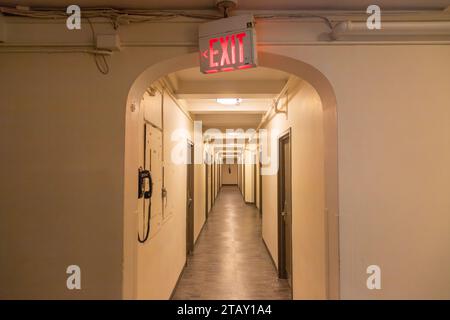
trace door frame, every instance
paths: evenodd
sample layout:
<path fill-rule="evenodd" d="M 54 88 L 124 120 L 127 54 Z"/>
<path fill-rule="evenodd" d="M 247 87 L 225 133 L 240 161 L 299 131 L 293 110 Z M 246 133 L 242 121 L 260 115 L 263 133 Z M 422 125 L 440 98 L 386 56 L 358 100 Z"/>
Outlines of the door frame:
<path fill-rule="evenodd" d="M 208 197 L 208 181 L 209 177 L 208 172 L 208 165 L 206 160 L 205 163 L 205 222 L 208 218 L 208 212 L 209 214 L 208 208 L 209 204 Z"/>
<path fill-rule="evenodd" d="M 260 160 L 259 163 L 259 173 L 258 171 L 259 177 L 259 209 L 261 216 L 263 212 L 263 201 L 262 199 L 263 195 L 262 186 L 263 188 L 262 175 L 262 165 Z M 260 156 L 259 161 L 261 158 Z"/>
<path fill-rule="evenodd" d="M 212 162 L 211 167 L 211 205 L 213 206 L 215 201 L 214 200 L 214 188 L 215 175 L 214 168 L 214 162 Z M 213 158 L 212 161 L 214 161 Z"/>
<path fill-rule="evenodd" d="M 281 162 L 282 146 L 283 140 L 288 138 L 290 143 L 289 146 L 289 155 L 290 159 L 291 169 L 289 180 L 289 184 L 291 185 L 291 194 L 290 201 L 291 215 L 292 213 L 292 140 L 291 127 L 284 132 L 278 136 L 278 161 L 277 184 L 277 216 L 278 250 L 278 277 L 283 279 L 287 278 L 285 261 L 286 263 L 285 238 L 285 234 L 283 226 L 283 218 L 281 214 L 282 210 L 281 195 L 281 187 L 284 182 L 282 178 L 281 170 Z M 293 251 L 291 246 L 291 294 L 294 286 L 293 281 L 294 277 L 293 262 Z M 291 222 L 291 245 L 292 243 L 292 220 Z"/>
<path fill-rule="evenodd" d="M 236 157 L 237 169 L 237 183 L 239 191 L 242 192 L 241 189 L 240 171 L 240 165 L 238 160 Z"/>
<path fill-rule="evenodd" d="M 328 211 L 323 213 L 327 232 L 321 239 L 326 242 L 326 260 L 324 266 L 327 275 L 324 285 L 327 299 L 340 299 L 340 273 L 339 228 L 339 202 L 338 151 L 337 118 L 339 113 L 337 109 L 337 99 L 334 88 L 334 83 L 314 65 L 305 62 L 299 57 L 291 57 L 286 55 L 272 53 L 262 50 L 257 54 L 261 66 L 283 71 L 297 76 L 313 86 L 319 95 L 322 103 L 324 132 L 324 148 L 327 152 L 324 157 L 325 191 L 325 204 Z M 125 111 L 125 141 L 124 145 L 125 153 L 123 177 L 124 181 L 123 216 L 123 268 L 122 272 L 123 282 L 123 288 L 122 297 L 130 299 L 136 297 L 137 280 L 135 273 L 137 262 L 137 255 L 134 254 L 136 238 L 134 233 L 128 231 L 136 229 L 135 209 L 136 203 L 135 193 L 136 179 L 135 169 L 139 166 L 138 156 L 134 150 L 138 150 L 138 141 L 136 137 L 136 130 L 138 123 L 135 112 L 140 106 L 141 99 L 149 85 L 165 75 L 188 68 L 199 67 L 198 52 L 193 52 L 173 56 L 167 59 L 143 64 L 141 73 L 137 76 L 129 89 L 125 104 L 122 104 Z"/>
<path fill-rule="evenodd" d="M 252 156 L 254 160 L 253 169 L 253 203 L 255 206 L 256 208 L 257 204 L 257 170 L 256 159 L 257 161 L 256 153 L 252 155 Z"/>
<path fill-rule="evenodd" d="M 245 198 L 246 190 L 246 183 L 245 179 L 246 175 L 245 170 L 245 154 L 243 154 L 242 172 L 242 179 L 243 189 L 242 191 L 244 202 L 246 202 L 246 196 Z M 245 150 L 244 151 L 245 153 Z"/>
<path fill-rule="evenodd" d="M 195 182 L 194 178 L 195 174 L 195 169 L 193 161 L 195 155 L 194 150 L 194 144 L 191 140 L 187 140 L 187 153 L 190 159 L 189 163 L 187 163 L 186 180 L 186 254 L 192 253 L 194 246 L 194 221 L 195 213 L 194 209 L 195 201 L 195 195 L 194 190 Z M 192 201 L 189 207 L 188 202 L 188 198 L 190 194 Z"/>
<path fill-rule="evenodd" d="M 213 203 L 215 203 L 216 193 L 216 169 L 215 156 L 213 156 L 213 166 L 212 164 L 213 175 L 212 180 L 213 178 L 212 185 Z"/>

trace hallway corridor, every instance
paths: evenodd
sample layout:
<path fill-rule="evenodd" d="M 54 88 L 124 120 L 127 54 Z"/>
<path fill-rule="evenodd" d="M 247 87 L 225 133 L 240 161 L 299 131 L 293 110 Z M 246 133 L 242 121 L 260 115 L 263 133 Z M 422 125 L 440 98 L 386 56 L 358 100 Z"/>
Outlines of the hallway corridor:
<path fill-rule="evenodd" d="M 188 257 L 187 265 L 172 298 L 175 299 L 290 299 L 292 294 L 286 280 L 278 279 L 275 268 L 261 238 L 261 218 L 259 212 L 254 206 L 245 204 L 237 187 L 227 186 L 222 188 L 211 211 L 207 222 L 196 243 L 193 254 Z"/>

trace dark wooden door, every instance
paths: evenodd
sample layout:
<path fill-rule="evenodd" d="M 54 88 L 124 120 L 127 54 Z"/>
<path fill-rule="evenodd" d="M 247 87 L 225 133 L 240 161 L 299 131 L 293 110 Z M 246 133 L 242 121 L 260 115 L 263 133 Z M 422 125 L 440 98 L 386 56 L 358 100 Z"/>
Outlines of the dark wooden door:
<path fill-rule="evenodd" d="M 187 147 L 188 162 L 187 163 L 187 176 L 186 205 L 186 249 L 187 255 L 193 251 L 194 243 L 194 165 L 193 161 L 194 157 L 194 148 L 192 143 L 188 142 Z"/>
<path fill-rule="evenodd" d="M 292 230 L 291 181 L 291 137 L 289 132 L 281 137 L 279 140 L 279 150 L 278 193 L 278 214 L 279 235 L 278 240 L 279 252 L 279 276 L 282 278 L 286 278 L 291 286 L 292 288 Z"/>
<path fill-rule="evenodd" d="M 208 165 L 206 160 L 204 165 L 205 169 L 205 220 L 209 219 L 208 218 L 209 207 L 209 203 L 208 198 L 209 198 L 208 194 L 208 188 L 209 174 L 209 170 Z"/>

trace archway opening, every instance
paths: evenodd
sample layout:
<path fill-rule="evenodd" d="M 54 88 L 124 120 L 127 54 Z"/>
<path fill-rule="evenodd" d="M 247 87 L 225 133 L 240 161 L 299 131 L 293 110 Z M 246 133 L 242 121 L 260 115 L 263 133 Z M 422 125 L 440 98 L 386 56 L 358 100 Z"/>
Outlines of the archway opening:
<path fill-rule="evenodd" d="M 292 196 L 291 279 L 293 298 L 339 298 L 339 244 L 336 101 L 332 86 L 323 74 L 309 64 L 287 57 L 265 52 L 259 52 L 259 63 L 261 67 L 291 75 L 291 82 L 277 97 L 277 105 L 272 113 L 265 113 L 256 129 L 271 129 L 267 152 L 276 148 L 275 143 L 288 129 L 291 135 Z M 145 244 L 136 241 L 136 230 L 143 236 L 147 231 L 142 226 L 149 214 L 145 216 L 145 203 L 136 196 L 138 183 L 138 168 L 145 165 L 145 140 L 139 139 L 152 131 L 162 145 L 162 162 L 166 163 L 173 150 L 163 150 L 177 129 L 187 129 L 195 119 L 202 118 L 183 106 L 183 97 L 170 82 L 170 77 L 178 72 L 198 68 L 198 53 L 191 53 L 161 62 L 147 69 L 136 79 L 129 92 L 126 108 L 124 220 L 124 256 L 123 293 L 125 298 L 169 298 L 186 260 L 186 243 L 189 238 L 178 234 L 168 234 L 161 238 L 155 237 Z M 279 215 L 278 170 L 259 174 L 273 164 L 276 157 L 272 154 L 272 159 L 264 165 L 256 165 L 252 171 L 245 162 L 237 163 L 238 187 L 246 201 L 246 175 L 254 182 L 254 187 L 249 192 L 252 200 L 262 213 L 262 237 L 276 268 L 280 268 L 280 240 L 276 220 Z M 202 136 L 198 143 L 193 135 L 186 134 L 183 139 L 196 145 L 202 144 L 201 161 L 193 171 L 194 180 L 204 181 L 204 187 L 195 189 L 197 193 L 202 192 L 205 199 L 203 209 L 206 218 L 223 183 L 223 157 L 218 157 L 218 153 L 205 151 L 210 143 L 205 130 L 201 130 Z M 164 163 L 162 176 L 154 175 L 155 186 L 170 194 L 162 199 L 161 206 L 166 206 L 172 190 L 165 190 L 164 181 L 178 169 L 180 177 L 185 175 L 190 169 L 181 166 L 174 169 Z M 182 232 L 187 229 L 189 212 L 180 208 L 187 205 L 188 192 L 178 203 L 179 207 L 169 205 L 159 222 L 156 216 L 152 224 L 161 225 L 169 221 L 173 211 L 184 213 Z M 160 114 L 145 111 L 146 105 L 165 100 L 171 100 L 172 108 L 177 108 L 180 118 L 164 119 L 164 110 Z M 249 158 L 262 160 L 263 155 L 259 152 L 247 153 L 245 149 L 236 155 L 236 159 Z M 179 259 L 172 257 L 177 253 L 163 251 L 170 244 L 177 247 Z M 152 262 L 150 269 L 143 261 L 159 256 L 159 262 Z M 169 270 L 170 278 L 161 278 L 160 270 Z M 147 130 L 143 130 L 146 112 L 148 117 Z M 222 91 L 220 96 L 228 98 L 234 96 Z M 195 92 L 195 86 L 191 85 L 191 99 Z M 262 138 L 258 137 L 256 144 L 261 147 Z M 185 244 L 176 246 L 173 242 L 178 241 Z M 161 119 L 152 122 L 152 117 Z M 205 164 L 205 158 L 212 161 Z M 156 183 L 157 176 L 162 180 Z M 141 210 L 144 215 L 139 219 Z M 167 231 L 161 228 L 161 234 Z"/>

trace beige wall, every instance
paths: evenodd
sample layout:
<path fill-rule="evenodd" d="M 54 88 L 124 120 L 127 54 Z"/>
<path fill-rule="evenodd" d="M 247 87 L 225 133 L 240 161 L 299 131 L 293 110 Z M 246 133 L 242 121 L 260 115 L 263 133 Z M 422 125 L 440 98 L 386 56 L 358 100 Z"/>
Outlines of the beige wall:
<path fill-rule="evenodd" d="M 450 241 L 450 200 L 446 194 L 450 187 L 449 172 L 446 165 L 450 159 L 449 136 L 450 91 L 446 89 L 450 62 L 445 57 L 450 54 L 450 46 L 368 46 L 317 48 L 294 48 L 288 53 L 280 47 L 273 52 L 284 52 L 318 67 L 332 84 L 336 94 L 338 109 L 339 182 L 340 224 L 341 298 L 449 298 L 450 274 L 443 270 L 450 267 L 450 256 L 448 248 Z M 375 263 L 383 269 L 383 290 L 368 290 L 366 286 L 366 267 Z"/>
<path fill-rule="evenodd" d="M 0 61 L 0 144 L 2 152 L 0 171 L 0 298 L 109 298 L 132 297 L 135 273 L 129 270 L 135 258 L 136 217 L 134 204 L 136 167 L 124 163 L 136 163 L 130 144 L 136 133 L 133 126 L 124 126 L 135 116 L 124 111 L 130 107 L 127 98 L 139 100 L 143 94 L 129 96 L 129 91 L 137 77 L 149 67 L 154 66 L 154 81 L 165 72 L 188 66 L 181 64 L 164 65 L 158 63 L 196 50 L 195 46 L 180 46 L 187 41 L 195 44 L 196 24 L 171 24 L 172 30 L 186 26 L 183 32 L 169 33 L 176 46 L 158 44 L 147 47 L 128 47 L 109 58 L 111 73 L 105 76 L 98 72 L 91 56 L 82 54 L 2 53 Z M 447 193 L 450 188 L 450 131 L 450 91 L 448 85 L 450 46 L 434 44 L 418 45 L 331 44 L 315 45 L 302 44 L 288 46 L 268 41 L 260 50 L 294 58 L 312 66 L 329 80 L 336 95 L 338 127 L 341 298 L 450 298 L 450 198 Z M 77 263 L 82 269 L 82 291 L 66 290 L 66 266 Z M 377 263 L 382 269 L 382 291 L 371 291 L 366 288 L 366 267 Z M 24 27 L 21 37 L 34 36 L 33 41 L 48 41 L 37 34 L 53 37 L 54 24 L 32 25 L 36 32 L 30 33 L 30 26 L 15 24 L 13 28 Z M 154 28 L 150 25 L 131 26 L 125 35 L 130 42 L 133 34 L 152 35 L 146 28 Z M 269 37 L 273 28 L 263 23 L 257 38 Z M 296 30 L 290 31 L 282 38 L 296 37 Z M 321 297 L 322 293 L 313 289 L 308 294 Z M 263 190 L 267 192 L 270 186 L 264 177 Z M 273 237 L 270 230 L 264 229 L 266 239 Z M 173 269 L 180 269 L 180 258 Z M 124 250 L 131 259 L 123 259 Z M 264 214 L 271 208 L 264 205 Z M 38 33 L 44 27 L 48 32 Z"/>
<path fill-rule="evenodd" d="M 450 273 L 445 271 L 450 268 L 450 199 L 447 194 L 450 187 L 450 172 L 448 165 L 450 158 L 450 117 L 449 62 L 450 46 L 395 48 L 382 47 L 370 56 L 370 75 L 366 73 L 354 87 L 356 91 L 353 97 L 342 95 L 341 102 L 339 153 L 341 228 L 342 255 L 346 257 L 342 264 L 343 297 L 380 298 L 450 298 Z M 383 269 L 383 291 L 368 291 L 364 283 L 366 278 L 365 269 L 369 264 L 377 264 Z M 362 55 L 354 51 L 351 71 L 357 73 L 364 64 Z M 348 85 L 338 74 L 332 81 Z M 369 76 L 372 84 L 361 93 L 360 87 L 367 85 Z M 355 107 L 348 108 L 350 99 L 354 99 L 351 104 L 362 106 L 360 110 Z M 383 57 L 389 56 L 389 64 Z"/>
<path fill-rule="evenodd" d="M 238 167 L 236 163 L 234 164 L 223 164 L 222 169 L 222 184 L 232 184 L 237 185 L 238 180 L 238 171 L 237 173 Z M 229 171 L 230 168 L 230 173 Z"/>
<path fill-rule="evenodd" d="M 2 54 L 0 60 L 0 147 L 1 151 L 0 164 L 0 298 L 107 298 L 122 298 L 123 199 L 124 117 L 125 98 L 128 90 L 127 75 L 117 79 L 112 75 L 105 77 L 92 67 L 92 57 L 80 54 L 66 55 L 24 54 Z M 66 267 L 73 264 L 80 265 L 82 276 L 81 291 L 66 289 Z M 111 63 L 126 64 L 124 57 L 112 58 Z M 129 82 L 131 70 L 136 70 L 136 65 L 127 72 Z M 122 74 L 120 66 L 115 72 Z M 135 228 L 132 235 L 136 237 Z"/>
<path fill-rule="evenodd" d="M 252 161 L 253 152 L 249 150 L 245 150 L 245 154 L 244 175 L 245 182 L 244 183 L 245 189 L 244 194 L 244 198 L 246 202 L 250 203 L 254 203 L 255 199 L 254 198 L 254 191 L 255 187 L 254 182 L 255 177 L 254 170 L 254 165 Z"/>
<path fill-rule="evenodd" d="M 184 266 L 186 259 L 186 180 L 187 168 L 186 164 L 179 164 L 173 161 L 172 156 L 173 151 L 180 142 L 183 146 L 181 153 L 186 153 L 186 139 L 193 140 L 192 136 L 193 124 L 178 108 L 175 101 L 165 92 L 163 105 L 164 123 L 164 181 L 167 192 L 167 200 L 163 202 L 164 210 L 162 216 L 152 216 L 150 236 L 149 240 L 141 245 L 136 240 L 137 250 L 137 299 L 168 299 Z M 203 196 L 204 176 L 202 176 L 202 165 L 195 165 L 195 186 L 199 190 L 195 191 L 194 210 L 194 235 L 197 236 L 204 222 L 204 200 Z M 179 140 L 173 141 L 172 134 L 179 129 L 186 131 L 187 135 Z M 149 112 L 147 120 L 159 125 L 160 115 Z M 155 106 L 150 104 L 150 100 L 146 99 L 141 103 L 140 112 Z M 161 191 L 155 190 L 155 197 Z"/>
<path fill-rule="evenodd" d="M 292 188 L 292 239 L 293 275 L 293 299 L 326 299 L 326 255 L 324 205 L 325 198 L 324 191 L 324 162 L 323 117 L 322 106 L 318 95 L 314 88 L 303 81 L 289 89 L 287 114 L 276 114 L 264 128 L 273 133 L 277 137 L 291 128 Z M 277 211 L 277 174 L 263 176 L 263 237 L 274 260 L 278 264 Z M 286 99 L 282 99 L 280 104 L 286 109 Z M 278 144 L 270 145 L 270 149 L 278 148 Z"/>

